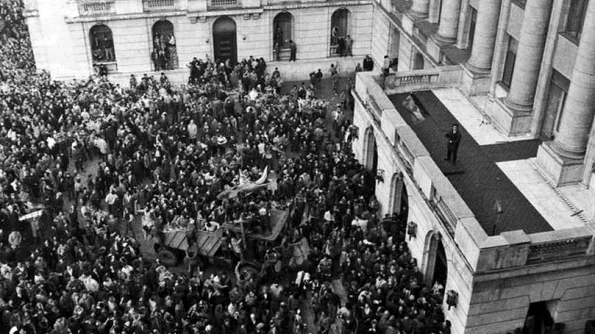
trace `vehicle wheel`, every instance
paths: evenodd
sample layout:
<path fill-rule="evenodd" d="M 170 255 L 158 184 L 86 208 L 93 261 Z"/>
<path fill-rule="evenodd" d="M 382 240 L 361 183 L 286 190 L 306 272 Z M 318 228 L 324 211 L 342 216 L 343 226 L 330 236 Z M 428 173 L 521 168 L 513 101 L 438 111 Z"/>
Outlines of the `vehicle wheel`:
<path fill-rule="evenodd" d="M 258 265 L 250 262 L 240 261 L 237 265 L 235 269 L 237 279 L 240 281 L 248 276 L 252 277 L 257 278 L 260 273 L 260 269 Z"/>
<path fill-rule="evenodd" d="M 157 253 L 157 257 L 162 264 L 166 266 L 171 267 L 176 266 L 178 263 L 178 258 L 175 253 L 168 249 L 164 248 Z"/>

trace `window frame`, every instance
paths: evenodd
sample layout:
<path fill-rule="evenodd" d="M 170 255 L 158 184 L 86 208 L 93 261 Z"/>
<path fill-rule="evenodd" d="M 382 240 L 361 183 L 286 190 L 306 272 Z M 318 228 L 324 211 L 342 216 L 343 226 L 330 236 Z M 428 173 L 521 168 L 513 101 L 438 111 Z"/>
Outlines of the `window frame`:
<path fill-rule="evenodd" d="M 514 75 L 514 69 L 516 64 L 516 60 L 518 53 L 518 41 L 512 36 L 508 34 L 508 39 L 507 48 L 504 59 L 503 69 L 500 81 L 505 88 L 510 89 Z M 509 63 L 512 58 L 512 63 L 508 66 Z M 511 75 L 507 75 L 508 72 Z M 514 49 L 514 51 L 511 50 Z"/>

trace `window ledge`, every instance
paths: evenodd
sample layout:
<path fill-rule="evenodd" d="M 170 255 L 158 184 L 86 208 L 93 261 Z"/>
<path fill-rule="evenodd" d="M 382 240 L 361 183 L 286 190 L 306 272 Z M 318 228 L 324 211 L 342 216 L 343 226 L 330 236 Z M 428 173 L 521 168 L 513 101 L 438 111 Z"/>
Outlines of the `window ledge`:
<path fill-rule="evenodd" d="M 527 0 L 512 0 L 512 3 L 516 5 L 520 8 L 524 10 L 525 9 L 526 1 Z"/>
<path fill-rule="evenodd" d="M 560 32 L 559 35 L 563 37 L 569 41 L 577 46 L 579 45 L 579 37 L 572 34 L 568 32 Z"/>

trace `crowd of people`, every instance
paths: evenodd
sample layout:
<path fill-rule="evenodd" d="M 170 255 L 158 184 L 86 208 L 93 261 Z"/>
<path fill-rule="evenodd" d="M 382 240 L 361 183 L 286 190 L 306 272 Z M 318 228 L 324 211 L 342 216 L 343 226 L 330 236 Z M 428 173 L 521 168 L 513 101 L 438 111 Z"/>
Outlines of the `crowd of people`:
<path fill-rule="evenodd" d="M 374 175 L 364 169 L 351 152 L 350 143 L 358 134 L 346 116 L 353 107 L 348 82 L 340 92 L 337 105 L 318 98 L 319 86 L 295 85 L 288 94 L 281 94 L 282 80 L 278 69 L 268 74 L 265 60 L 250 58 L 235 64 L 196 59 L 191 62 L 189 84 L 178 86 L 170 83 L 166 75 L 131 77 L 129 88 L 112 83 L 104 76 L 82 81 L 56 82 L 46 73 L 36 71 L 24 22 L 22 0 L 9 0 L 0 4 L 6 23 L 1 33 L 0 139 L 0 208 L 0 331 L 11 333 L 283 333 L 451 333 L 441 309 L 443 288 L 439 283 L 427 287 L 406 245 L 404 213 L 378 218 L 379 205 L 374 196 Z M 152 259 L 141 251 L 142 236 L 135 233 L 135 224 L 141 220 L 145 238 L 156 241 L 168 227 L 207 232 L 229 221 L 266 216 L 271 207 L 284 207 L 299 197 L 305 214 L 290 218 L 278 242 L 258 255 L 263 265 L 263 276 L 234 278 L 230 271 L 212 271 L 205 263 L 178 272 Z M 274 185 L 234 198 L 217 196 L 245 180 L 256 181 L 267 169 L 272 171 Z M 235 236 L 227 231 L 226 248 L 243 252 L 233 241 Z M 343 282 L 346 295 L 342 295 L 336 285 Z M 294 255 L 297 249 L 307 252 L 301 258 Z"/>

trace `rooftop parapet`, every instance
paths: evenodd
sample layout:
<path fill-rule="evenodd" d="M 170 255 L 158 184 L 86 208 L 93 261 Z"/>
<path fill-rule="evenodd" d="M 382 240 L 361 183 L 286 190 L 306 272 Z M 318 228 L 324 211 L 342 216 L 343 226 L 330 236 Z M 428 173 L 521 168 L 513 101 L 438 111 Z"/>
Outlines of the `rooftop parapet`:
<path fill-rule="evenodd" d="M 456 242 L 475 272 L 485 272 L 516 268 L 529 265 L 593 255 L 593 226 L 585 225 L 584 227 L 527 234 L 521 230 L 503 232 L 494 236 L 488 236 L 473 213 L 449 180 L 445 177 L 415 133 L 395 109 L 385 93 L 402 93 L 414 90 L 428 90 L 445 87 L 455 87 L 460 84 L 461 72 L 460 66 L 447 66 L 432 70 L 410 71 L 388 76 L 385 91 L 380 87 L 383 78 L 370 72 L 359 72 L 357 76 L 354 94 L 384 133 L 394 148 L 394 152 L 406 168 L 403 172 L 409 175 L 452 239 Z"/>

